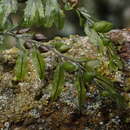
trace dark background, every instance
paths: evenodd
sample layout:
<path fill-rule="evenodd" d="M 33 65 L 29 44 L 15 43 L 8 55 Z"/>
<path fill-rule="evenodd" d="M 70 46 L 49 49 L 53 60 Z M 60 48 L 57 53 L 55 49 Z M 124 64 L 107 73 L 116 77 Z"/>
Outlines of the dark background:
<path fill-rule="evenodd" d="M 114 28 L 122 29 L 123 28 L 130 27 L 130 0 L 79 0 L 79 6 L 81 7 L 85 7 L 91 15 L 92 16 L 98 20 L 107 20 L 113 23 L 114 24 Z M 83 30 L 79 25 L 79 20 L 76 14 L 72 11 L 73 12 L 68 12 L 66 21 L 64 22 L 66 23 L 64 28 L 60 31 L 60 35 L 66 36 L 70 34 L 77 34 L 77 33 L 81 35 L 83 34 Z"/>

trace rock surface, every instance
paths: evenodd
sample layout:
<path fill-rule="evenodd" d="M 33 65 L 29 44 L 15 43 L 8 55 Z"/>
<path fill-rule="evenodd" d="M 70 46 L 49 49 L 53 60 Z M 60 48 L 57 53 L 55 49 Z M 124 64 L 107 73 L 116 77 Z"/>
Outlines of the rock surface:
<path fill-rule="evenodd" d="M 123 110 L 118 109 L 112 101 L 106 98 L 100 96 L 98 89 L 93 85 L 89 87 L 89 91 L 85 94 L 87 95 L 86 102 L 84 106 L 83 115 L 81 115 L 76 111 L 78 111 L 77 102 L 77 93 L 76 88 L 73 83 L 74 83 L 73 75 L 68 75 L 67 74 L 63 92 L 57 102 L 50 102 L 50 96 L 54 69 L 58 63 L 57 59 L 57 55 L 50 51 L 43 54 L 45 58 L 46 64 L 46 77 L 44 81 L 41 81 L 38 77 L 35 69 L 32 63 L 31 57 L 29 60 L 29 71 L 27 76 L 24 80 L 20 81 L 15 81 L 15 71 L 14 69 L 19 50 L 16 48 L 11 49 L 0 52 L 0 126 L 1 130 L 3 129 L 20 130 L 77 130 L 96 130 L 98 129 L 103 130 L 107 129 L 108 130 L 116 130 L 129 129 L 130 118 L 128 113 L 129 109 Z M 71 46 L 71 49 L 66 53 L 63 54 L 77 60 L 86 58 L 97 59 L 100 61 L 100 65 L 97 70 L 114 81 L 124 83 L 129 81 L 129 74 L 127 74 L 127 78 L 125 78 L 125 73 L 121 71 L 118 71 L 111 73 L 108 68 L 108 57 L 101 55 L 97 50 L 96 46 L 90 43 L 87 37 L 74 36 L 70 36 L 70 38 L 62 38 L 58 37 L 51 41 L 42 44 L 49 44 L 52 42 L 63 42 L 67 45 Z M 129 90 L 121 92 L 127 99 L 130 103 L 130 95 Z M 128 56 L 127 61 L 130 61 L 129 54 L 129 49 L 128 51 Z M 110 35 L 113 41 L 117 42 L 118 40 L 115 41 L 112 37 L 112 35 Z M 129 46 L 129 40 L 127 44 Z M 130 47 L 126 47 L 127 49 Z M 127 115 L 123 116 L 127 113 Z"/>

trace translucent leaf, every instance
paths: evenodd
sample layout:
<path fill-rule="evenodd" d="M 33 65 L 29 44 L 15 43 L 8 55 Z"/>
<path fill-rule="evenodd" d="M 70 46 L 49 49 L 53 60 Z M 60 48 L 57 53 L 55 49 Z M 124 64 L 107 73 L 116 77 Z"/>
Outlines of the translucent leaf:
<path fill-rule="evenodd" d="M 56 26 L 60 28 L 62 28 L 64 24 L 64 13 L 60 8 L 58 3 L 57 0 L 48 0 L 46 1 L 45 10 L 45 15 L 44 26 L 46 27 L 50 27 L 55 23 Z"/>
<path fill-rule="evenodd" d="M 69 2 L 65 2 L 65 4 L 64 9 L 68 11 L 73 9 L 73 8 Z"/>
<path fill-rule="evenodd" d="M 64 70 L 68 72 L 72 72 L 77 70 L 77 66 L 74 64 L 70 62 L 64 62 L 63 65 Z"/>
<path fill-rule="evenodd" d="M 85 34 L 88 36 L 92 35 L 91 34 L 91 30 L 89 26 L 90 25 L 86 23 L 84 27 Z"/>
<path fill-rule="evenodd" d="M 102 41 L 102 40 L 98 34 L 95 30 L 90 28 L 88 24 L 86 22 L 84 29 L 84 30 L 86 34 L 89 38 L 90 42 L 96 45 L 99 45 Z"/>
<path fill-rule="evenodd" d="M 96 32 L 105 33 L 109 32 L 113 27 L 113 24 L 111 22 L 105 21 L 97 21 L 99 22 L 95 22 L 93 26 L 93 27 Z"/>
<path fill-rule="evenodd" d="M 112 42 L 108 47 L 108 52 L 110 60 L 109 62 L 109 66 L 110 70 L 115 71 L 119 70 L 117 69 L 122 69 L 123 68 L 123 64 L 120 58 L 116 53 L 117 51 L 113 45 L 112 46 Z"/>
<path fill-rule="evenodd" d="M 80 12 L 86 19 L 91 17 L 88 13 L 88 12 L 83 6 L 82 8 L 78 8 Z"/>
<path fill-rule="evenodd" d="M 113 71 L 117 71 L 118 69 L 118 64 L 116 64 L 114 59 L 111 58 L 109 61 L 109 64 L 108 65 L 110 70 Z"/>
<path fill-rule="evenodd" d="M 118 104 L 116 105 L 122 106 L 120 107 L 124 107 L 126 104 L 124 97 L 120 95 L 121 94 L 117 92 L 113 84 L 114 83 L 110 81 L 112 80 L 107 79 L 100 75 L 99 75 L 97 80 L 96 81 L 97 85 L 98 85 L 103 88 L 108 92 L 108 96 Z"/>
<path fill-rule="evenodd" d="M 22 80 L 24 78 L 28 71 L 27 70 L 27 66 L 28 60 L 27 55 L 29 54 L 25 51 L 26 52 L 20 52 L 20 56 L 19 54 L 18 58 L 16 62 L 15 71 L 17 80 Z"/>
<path fill-rule="evenodd" d="M 62 64 L 58 65 L 55 71 L 54 76 L 52 90 L 52 95 L 51 98 L 52 96 L 52 101 L 56 100 L 61 93 L 62 90 L 64 85 L 64 69 L 62 65 L 60 65 Z"/>
<path fill-rule="evenodd" d="M 84 72 L 83 75 L 84 81 L 85 81 L 89 83 L 91 83 L 95 77 L 95 73 L 93 72 Z"/>
<path fill-rule="evenodd" d="M 76 9 L 77 16 L 78 14 L 80 26 L 84 26 L 85 22 L 85 20 L 82 16 L 80 12 L 77 10 Z"/>
<path fill-rule="evenodd" d="M 54 21 L 54 15 L 51 14 L 50 16 L 46 16 L 44 24 L 44 26 L 49 28 L 53 25 Z"/>
<path fill-rule="evenodd" d="M 56 13 L 55 18 L 55 24 L 57 28 L 62 29 L 64 25 L 64 18 L 65 16 L 62 10 L 58 10 Z"/>
<path fill-rule="evenodd" d="M 32 60 L 38 74 L 40 79 L 44 79 L 45 75 L 45 63 L 44 58 L 40 53 L 39 51 L 34 49 L 32 52 Z"/>
<path fill-rule="evenodd" d="M 45 6 L 45 17 L 44 26 L 47 27 L 51 27 L 53 25 L 54 21 L 55 11 L 55 7 L 58 9 L 57 1 L 55 0 L 47 0 Z"/>
<path fill-rule="evenodd" d="M 16 41 L 14 37 L 8 35 L 4 35 L 2 40 L 1 38 L 0 41 L 1 39 L 0 49 L 4 50 L 9 49 L 15 46 Z"/>
<path fill-rule="evenodd" d="M 78 9 L 78 10 L 82 16 L 86 19 L 88 25 L 89 23 L 90 27 L 94 22 L 92 19 L 91 15 L 89 14 L 87 10 L 83 7 L 79 8 Z"/>
<path fill-rule="evenodd" d="M 98 60 L 91 60 L 87 62 L 86 61 L 86 65 L 93 68 L 94 69 L 98 68 L 99 66 L 100 68 L 100 61 Z"/>
<path fill-rule="evenodd" d="M 8 18 L 11 13 L 15 13 L 17 9 L 17 0 L 1 0 L 0 3 L 0 24 L 1 28 L 5 27 L 5 25 L 7 22 L 7 20 Z"/>
<path fill-rule="evenodd" d="M 64 13 L 60 8 L 58 3 L 57 0 L 28 0 L 27 3 L 26 7 L 24 11 L 24 21 L 25 25 L 34 25 L 32 24 L 44 25 L 44 26 L 49 28 L 50 27 L 54 24 L 59 28 L 61 29 L 63 27 L 64 23 Z"/>
<path fill-rule="evenodd" d="M 27 4 L 25 9 L 24 12 L 24 20 L 25 24 L 30 25 L 38 23 L 41 19 L 42 21 L 44 17 L 44 9 L 43 4 L 41 0 L 28 0 L 26 4 Z"/>
<path fill-rule="evenodd" d="M 83 74 L 79 72 L 77 76 L 76 85 L 75 83 L 78 93 L 78 99 L 80 112 L 82 108 L 86 97 L 86 90 L 84 82 L 83 78 L 84 80 L 83 75 Z"/>

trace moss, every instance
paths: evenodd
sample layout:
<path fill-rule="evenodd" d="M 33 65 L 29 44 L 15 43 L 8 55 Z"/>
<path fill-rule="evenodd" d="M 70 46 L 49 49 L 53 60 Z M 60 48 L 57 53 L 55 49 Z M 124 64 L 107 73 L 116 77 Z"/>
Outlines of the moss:
<path fill-rule="evenodd" d="M 29 113 L 34 110 L 41 114 L 42 115 L 41 111 L 45 109 L 45 108 L 50 110 L 48 111 L 55 111 L 55 114 L 60 115 L 59 112 L 62 111 L 64 112 L 64 116 L 63 119 L 69 120 L 64 117 L 73 111 L 75 111 L 77 102 L 77 94 L 76 89 L 74 85 L 73 75 L 69 74 L 70 75 L 66 74 L 66 81 L 65 86 L 63 91 L 64 91 L 59 99 L 59 101 L 57 101 L 58 105 L 51 104 L 49 105 L 50 92 L 51 90 L 52 76 L 55 68 L 57 64 L 57 55 L 50 51 L 49 51 L 41 55 L 44 55 L 46 63 L 46 77 L 44 81 L 41 81 L 38 77 L 35 69 L 33 65 L 32 66 L 32 61 L 30 58 L 28 63 L 29 69 L 28 74 L 26 78 L 24 80 L 16 82 L 15 77 L 15 73 L 14 68 L 15 64 L 18 54 L 19 50 L 15 48 L 14 48 L 1 52 L 0 53 L 0 61 L 2 61 L 0 64 L 1 69 L 0 70 L 0 115 L 2 115 L 0 118 L 0 122 L 6 122 L 7 120 L 10 122 L 16 122 L 14 123 L 20 122 L 24 120 L 33 119 L 37 118 L 37 114 L 33 116 Z M 92 44 L 88 42 L 88 37 L 82 37 L 75 35 L 77 36 L 70 36 L 70 38 L 59 38 L 61 37 L 55 38 L 55 39 L 48 42 L 42 43 L 46 45 L 47 45 L 53 42 L 61 42 L 69 46 L 73 47 L 64 54 L 64 55 L 70 57 L 74 59 L 96 59 L 100 62 L 100 66 L 97 66 L 96 70 L 104 75 L 116 81 L 117 80 L 118 82 L 117 73 L 115 72 L 111 73 L 111 71 L 109 71 L 108 64 L 108 57 L 99 54 L 97 47 Z M 86 88 L 91 92 L 86 100 L 91 104 L 90 109 L 92 106 L 93 110 L 89 109 L 87 105 L 84 113 L 86 113 L 92 117 L 94 113 L 98 110 L 100 110 L 102 106 L 100 105 L 101 101 L 97 100 L 97 99 L 101 99 L 100 95 L 98 98 L 94 97 L 94 95 L 99 95 L 99 91 L 97 90 L 96 86 L 93 85 Z M 10 63 L 14 63 L 14 66 L 10 69 L 4 70 L 2 69 L 7 67 Z M 51 118 L 55 117 L 57 121 L 56 115 L 51 114 L 53 115 L 49 118 Z M 40 93 L 40 98 L 36 99 L 36 98 Z M 65 107 L 60 107 L 63 105 Z"/>

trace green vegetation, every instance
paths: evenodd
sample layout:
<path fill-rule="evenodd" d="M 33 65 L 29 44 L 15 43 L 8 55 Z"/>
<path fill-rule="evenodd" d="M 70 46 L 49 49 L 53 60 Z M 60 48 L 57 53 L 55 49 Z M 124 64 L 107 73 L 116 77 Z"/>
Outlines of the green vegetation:
<path fill-rule="evenodd" d="M 100 22 L 95 22 L 93 26 L 94 30 L 97 32 L 101 33 L 105 33 L 109 31 L 113 28 L 113 24 L 109 22 L 105 21 L 98 21 Z"/>
<path fill-rule="evenodd" d="M 90 42 L 98 47 L 101 55 L 108 55 L 109 59 L 109 66 L 112 72 L 122 68 L 122 63 L 119 57 L 117 56 L 114 45 L 112 43 L 106 36 L 104 33 L 109 32 L 112 28 L 112 23 L 104 21 L 95 22 L 93 19 L 84 8 L 77 8 L 69 3 L 60 5 L 57 0 L 27 0 L 25 9 L 20 9 L 23 11 L 21 20 L 17 24 L 13 24 L 11 16 L 17 13 L 18 9 L 19 1 L 15 0 L 0 0 L 0 20 L 1 18 L 0 25 L 0 45 L 1 49 L 6 49 L 4 46 L 4 37 L 8 35 L 14 37 L 17 42 L 17 47 L 21 50 L 17 60 L 15 68 L 17 80 L 19 81 L 24 79 L 28 71 L 27 68 L 28 57 L 31 57 L 34 65 L 37 71 L 38 75 L 41 80 L 44 80 L 45 76 L 45 72 L 46 64 L 44 60 L 44 56 L 39 52 L 38 48 L 41 46 L 47 49 L 47 50 L 52 51 L 56 54 L 61 62 L 57 66 L 53 78 L 52 94 L 51 97 L 52 101 L 57 100 L 61 93 L 64 85 L 65 75 L 64 73 L 72 72 L 75 82 L 77 88 L 79 105 L 80 113 L 83 106 L 86 95 L 86 86 L 92 83 L 96 84 L 97 88 L 103 90 L 103 95 L 110 97 L 113 100 L 119 105 L 122 106 L 125 104 L 124 98 L 118 93 L 114 86 L 113 82 L 105 77 L 98 73 L 96 69 L 100 64 L 98 60 L 78 61 L 69 57 L 63 55 L 71 48 L 71 47 L 62 43 L 51 43 L 53 44 L 48 46 L 43 44 L 41 45 L 39 41 L 32 40 L 33 32 L 29 33 L 28 34 L 26 29 L 22 34 L 17 31 L 21 28 L 39 26 L 50 28 L 50 27 L 55 26 L 59 28 L 59 29 L 63 28 L 64 24 L 65 12 L 69 10 L 74 10 L 79 17 L 80 24 L 84 29 L 85 33 L 89 38 Z M 26 42 L 31 43 L 27 46 Z"/>

